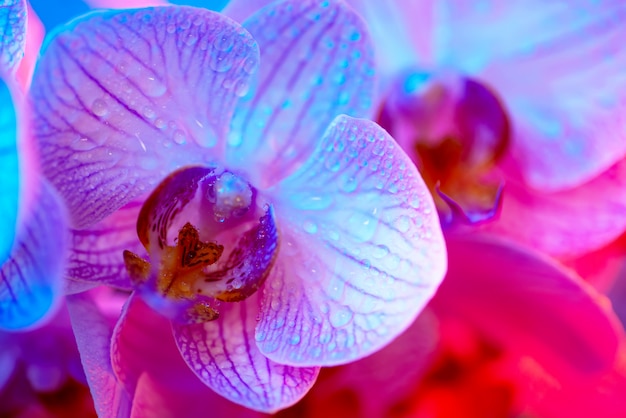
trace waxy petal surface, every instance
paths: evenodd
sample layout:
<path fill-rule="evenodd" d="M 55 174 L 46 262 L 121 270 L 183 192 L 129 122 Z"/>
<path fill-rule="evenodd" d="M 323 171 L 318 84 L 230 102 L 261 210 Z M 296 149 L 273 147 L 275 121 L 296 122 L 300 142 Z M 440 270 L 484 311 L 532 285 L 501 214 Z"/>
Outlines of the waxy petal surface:
<path fill-rule="evenodd" d="M 32 78 L 36 63 L 39 57 L 40 51 L 45 35 L 45 29 L 43 24 L 31 6 L 28 3 L 27 16 L 27 22 L 26 43 L 24 49 L 24 56 L 15 74 L 15 78 L 24 91 L 28 91 Z"/>
<path fill-rule="evenodd" d="M 13 101 L 11 89 L 0 76 L 0 165 L 4 173 L 0 178 L 0 219 L 2 219 L 2 227 L 0 233 L 0 261 L 2 262 L 8 258 L 14 240 L 18 210 L 19 188 L 19 175 L 17 146 L 18 136 L 18 127 L 17 110 Z"/>
<path fill-rule="evenodd" d="M 218 395 L 198 381 L 199 390 L 191 391 L 177 387 L 175 382 L 160 382 L 148 374 L 144 373 L 139 378 L 132 404 L 131 418 L 157 417 L 162 418 L 197 417 L 207 416 L 235 418 L 263 418 L 267 415 L 252 411 L 239 405 L 232 403 Z"/>
<path fill-rule="evenodd" d="M 273 412 L 291 405 L 303 397 L 316 380 L 319 371 L 318 367 L 301 368 L 279 364 L 265 357 L 255 344 L 254 331 L 259 313 L 259 298 L 258 293 L 242 302 L 222 305 L 223 309 L 218 320 L 194 325 L 181 325 L 173 323 L 174 335 L 182 356 L 200 380 L 221 395 L 234 402 L 262 412 Z"/>
<path fill-rule="evenodd" d="M 622 331 L 615 317 L 609 311 L 601 296 L 574 274 L 541 254 L 519 245 L 490 236 L 473 235 L 469 236 L 447 236 L 448 252 L 450 262 L 447 276 L 433 301 L 435 309 L 454 312 L 500 343 L 513 352 L 531 356 L 552 374 L 566 378 L 574 374 L 582 375 L 604 372 L 613 365 Z"/>
<path fill-rule="evenodd" d="M 510 179 L 504 187 L 501 210 L 497 221 L 485 224 L 483 228 L 488 231 L 509 237 L 524 244 L 558 257 L 581 255 L 607 244 L 626 230 L 626 159 L 623 159 L 601 175 L 574 189 L 551 193 L 544 193 L 532 190 L 514 179 Z"/>
<path fill-rule="evenodd" d="M 388 78 L 407 68 L 414 67 L 417 62 L 426 69 L 433 67 L 437 60 L 438 46 L 434 39 L 439 30 L 445 30 L 444 26 L 435 26 L 439 24 L 436 9 L 438 0 L 415 0 L 389 1 L 354 0 L 346 0 L 366 21 L 376 49 L 377 68 L 384 78 L 383 82 L 387 82 Z"/>
<path fill-rule="evenodd" d="M 67 296 L 66 300 L 82 363 L 98 415 L 102 417 L 114 417 L 119 418 L 128 417 L 131 405 L 129 397 L 122 385 L 116 380 L 111 363 L 110 350 L 111 338 L 113 331 L 113 318 L 109 317 L 99 309 L 91 295 L 87 293 Z"/>
<path fill-rule="evenodd" d="M 485 1 L 439 0 L 388 2 L 374 2 L 367 0 L 349 0 L 351 4 L 365 17 L 372 31 L 378 54 L 383 57 L 383 71 L 389 76 L 411 65 L 426 71 L 454 71 L 474 76 L 490 85 L 503 99 L 513 118 L 515 138 L 512 151 L 523 167 L 526 180 L 535 188 L 554 191 L 574 186 L 591 178 L 609 167 L 626 154 L 625 80 L 622 69 L 626 63 L 626 51 L 622 47 L 626 29 L 622 23 L 626 15 L 626 4 L 618 0 L 552 2 L 548 4 L 538 0 Z"/>
<path fill-rule="evenodd" d="M 346 416 L 346 411 L 354 412 L 356 416 L 363 418 L 376 418 L 393 416 L 392 409 L 414 396 L 416 384 L 421 381 L 428 368 L 436 358 L 436 350 L 439 337 L 438 332 L 438 321 L 431 310 L 425 309 L 410 327 L 386 347 L 370 356 L 342 366 L 322 370 L 316 384 L 303 400 L 304 406 L 311 416 L 328 416 L 337 417 Z"/>
<path fill-rule="evenodd" d="M 27 9 L 27 4 L 26 0 L 0 0 L 0 74 L 6 74 L 13 73 L 19 64 L 24 55 L 26 39 Z"/>
<path fill-rule="evenodd" d="M 364 24 L 358 16 L 343 3 L 334 1 L 307 0 L 278 2 L 262 9 L 245 22 L 244 26 L 256 39 L 262 52 L 258 82 L 237 106 L 228 140 L 228 163 L 252 171 L 249 178 L 262 179 L 258 187 L 273 184 L 290 173 L 308 158 L 328 125 L 336 115 L 343 113 L 359 117 L 366 117 L 372 101 L 374 68 L 372 48 Z M 254 167 L 250 167 L 250 159 L 255 161 Z"/>
<path fill-rule="evenodd" d="M 168 320 L 153 310 L 134 294 L 127 302 L 120 318 L 115 328 L 112 340 L 111 355 L 112 363 L 116 376 L 133 398 L 145 396 L 137 392 L 146 376 L 162 389 L 174 394 L 178 393 L 195 398 L 193 403 L 201 403 L 208 399 L 216 398 L 214 392 L 204 385 L 191 371 L 183 359 L 174 341 L 170 324 Z"/>
<path fill-rule="evenodd" d="M 59 197 L 48 183 L 42 180 L 38 185 L 35 195 L 37 204 L 24 208 L 23 221 L 18 228 L 15 242 L 8 260 L 4 262 L 0 271 L 0 329 L 12 330 L 32 328 L 53 314 L 62 296 L 63 288 L 63 276 L 67 246 L 67 215 Z"/>
<path fill-rule="evenodd" d="M 68 202 L 73 226 L 83 228 L 91 225 L 153 188 L 164 176 L 182 165 L 213 162 L 223 156 L 223 139 L 238 95 L 258 63 L 258 50 L 254 41 L 240 26 L 221 15 L 203 9 L 170 6 L 161 8 L 94 13 L 71 23 L 50 41 L 39 63 L 32 86 L 35 131 L 40 145 L 43 169 Z"/>
<path fill-rule="evenodd" d="M 277 362 L 298 365 L 332 365 L 350 362 L 377 351 L 410 325 L 432 296 L 443 277 L 446 267 L 446 253 L 438 218 L 432 199 L 412 162 L 383 129 L 371 121 L 340 116 L 331 125 L 312 157 L 303 167 L 272 190 L 281 236 L 281 247 L 276 265 L 264 289 L 264 303 L 256 333 L 257 344 L 263 353 Z"/>
<path fill-rule="evenodd" d="M 489 13 L 473 13 L 477 18 L 469 17 L 464 8 L 457 8 L 458 17 L 453 24 L 455 29 L 460 22 L 461 28 L 449 50 L 464 57 L 451 57 L 451 60 L 480 61 L 480 52 L 470 56 L 469 51 L 480 51 L 480 46 L 486 46 L 490 58 L 479 75 L 502 95 L 512 115 L 515 134 L 511 152 L 521 165 L 525 180 L 535 189 L 556 191 L 579 185 L 607 169 L 626 155 L 626 77 L 622 74 L 626 62 L 626 52 L 623 47 L 626 30 L 622 22 L 626 19 L 626 4 L 618 0 L 606 0 L 595 2 L 580 0 L 546 5 L 543 1 L 531 2 L 518 0 L 497 6 L 493 3 Z M 500 20 L 500 25 L 491 23 Z"/>
<path fill-rule="evenodd" d="M 67 270 L 66 274 L 69 279 L 75 282 L 84 282 L 96 284 L 105 284 L 124 289 L 131 289 L 132 285 L 122 256 L 124 249 L 145 257 L 145 251 L 137 236 L 136 229 L 137 217 L 141 207 L 141 203 L 136 201 L 129 203 L 95 225 L 82 230 L 72 229 L 71 231 Z"/>

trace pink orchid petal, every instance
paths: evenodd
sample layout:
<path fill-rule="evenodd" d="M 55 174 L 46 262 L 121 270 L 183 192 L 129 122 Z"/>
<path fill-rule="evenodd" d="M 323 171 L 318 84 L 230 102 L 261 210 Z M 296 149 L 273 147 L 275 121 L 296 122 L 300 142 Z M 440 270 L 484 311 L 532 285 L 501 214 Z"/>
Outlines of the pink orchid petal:
<path fill-rule="evenodd" d="M 613 306 L 616 314 L 624 326 L 626 326 L 626 261 L 623 257 L 620 271 L 610 289 L 607 293 L 607 295 Z"/>
<path fill-rule="evenodd" d="M 256 334 L 257 343 L 262 352 L 275 361 L 295 365 L 332 365 L 350 362 L 377 351 L 410 325 L 432 296 L 443 277 L 446 267 L 446 250 L 433 201 L 412 162 L 384 130 L 371 121 L 340 116 L 331 125 L 309 161 L 295 173 L 269 192 L 273 195 L 281 237 L 281 247 L 276 265 L 264 288 L 264 303 Z"/>
<path fill-rule="evenodd" d="M 84 293 L 66 297 L 69 314 L 81 357 L 81 361 L 83 365 L 97 412 L 100 417 L 115 417 L 122 418 L 128 416 L 131 405 L 129 396 L 121 384 L 117 381 L 112 369 L 110 353 L 111 338 L 113 330 L 112 318 L 106 316 L 98 307 L 92 298 L 91 294 Z"/>
<path fill-rule="evenodd" d="M 368 357 L 346 365 L 322 370 L 317 383 L 304 400 L 307 410 L 311 412 L 311 416 L 343 416 L 336 410 L 341 410 L 342 403 L 340 399 L 357 400 L 356 407 L 351 404 L 353 410 L 360 418 L 376 418 L 388 416 L 392 407 L 405 401 L 413 396 L 417 385 L 435 358 L 438 338 L 437 321 L 432 311 L 426 309 L 405 332 L 401 334 L 388 346 Z"/>
<path fill-rule="evenodd" d="M 139 298 L 133 295 L 128 301 L 123 313 L 116 327 L 113 339 L 112 358 L 114 371 L 133 398 L 131 417 L 162 416 L 184 417 L 201 416 L 209 413 L 213 416 L 258 416 L 249 411 L 224 399 L 204 384 L 191 370 L 185 362 L 173 339 L 171 326 L 168 320 L 151 309 Z M 158 414 L 151 413 L 158 410 Z"/>
<path fill-rule="evenodd" d="M 26 0 L 1 0 L 0 6 L 0 74 L 7 73 L 13 73 L 18 66 L 24 55 L 26 40 L 27 8 L 27 4 Z"/>
<path fill-rule="evenodd" d="M 141 202 L 134 201 L 126 205 L 93 226 L 81 230 L 71 229 L 71 243 L 66 274 L 69 279 L 75 282 L 92 283 L 105 284 L 123 289 L 131 289 L 132 285 L 122 256 L 124 249 L 145 257 L 145 251 L 137 236 L 136 227 L 137 217 L 141 207 Z M 73 282 L 72 287 L 78 284 Z"/>
<path fill-rule="evenodd" d="M 257 323 L 259 296 L 255 295 L 239 303 L 223 304 L 219 319 L 201 324 L 187 325 L 173 324 L 174 336 L 185 361 L 201 380 L 219 394 L 232 401 L 258 411 L 270 413 L 292 405 L 305 395 L 315 381 L 319 371 L 318 367 L 301 368 L 282 365 L 266 358 L 257 348 L 254 338 L 254 329 Z"/>
<path fill-rule="evenodd" d="M 364 23 L 344 3 L 333 1 L 307 0 L 288 0 L 275 3 L 259 11 L 244 24 L 257 41 L 262 51 L 259 80 L 255 88 L 238 104 L 228 140 L 228 162 L 244 169 L 250 169 L 250 159 L 256 161 L 250 177 L 264 179 L 262 187 L 276 182 L 291 172 L 309 156 L 328 125 L 336 115 L 343 113 L 360 117 L 366 116 L 371 105 L 374 69 L 372 50 Z"/>
<path fill-rule="evenodd" d="M 626 29 L 622 23 L 626 13 L 626 5 L 619 0 L 604 0 L 594 3 L 582 0 L 547 5 L 541 1 L 515 0 L 501 3 L 490 1 L 478 8 L 473 2 L 461 1 L 449 2 L 447 29 L 441 38 L 442 62 L 481 77 L 503 97 L 513 117 L 515 136 L 511 152 L 520 163 L 527 183 L 540 190 L 559 190 L 577 185 L 588 180 L 611 166 L 626 154 L 626 141 L 622 133 L 626 118 L 624 114 L 624 95 L 626 80 L 622 75 L 626 54 L 622 47 Z"/>
<path fill-rule="evenodd" d="M 27 91 L 30 85 L 36 62 L 39 56 L 40 50 L 45 34 L 45 29 L 43 24 L 31 6 L 28 3 L 27 16 L 27 28 L 24 56 L 18 68 L 15 76 L 17 81 L 25 92 Z"/>
<path fill-rule="evenodd" d="M 67 222 L 65 209 L 52 187 L 42 179 L 35 190 L 31 190 L 36 197 L 37 204 L 22 209 L 22 220 L 16 234 L 16 239 L 9 258 L 4 262 L 0 271 L 0 329 L 29 329 L 48 319 L 55 312 L 63 292 L 63 276 L 67 246 Z"/>
<path fill-rule="evenodd" d="M 196 390 L 201 384 L 183 361 L 172 336 L 171 327 L 168 320 L 154 311 L 139 298 L 134 293 L 128 300 L 113 333 L 111 349 L 111 357 L 114 372 L 129 394 L 134 395 L 139 380 L 142 374 L 146 373 L 160 383 L 177 386 L 181 390 Z"/>
<path fill-rule="evenodd" d="M 16 224 L 18 215 L 19 183 L 18 153 L 17 146 L 19 128 L 17 114 L 19 105 L 13 99 L 14 90 L 12 85 L 8 84 L 0 76 L 0 165 L 3 170 L 3 174 L 0 178 L 0 219 L 2 219 L 2 228 L 0 234 L 0 261 L 6 260 L 9 256 L 15 237 Z"/>
<path fill-rule="evenodd" d="M 40 144 L 44 173 L 52 179 L 68 203 L 74 228 L 82 228 L 92 225 L 154 187 L 166 174 L 183 165 L 212 162 L 221 157 L 224 137 L 241 87 L 246 84 L 258 61 L 258 50 L 253 40 L 239 25 L 216 13 L 203 9 L 170 6 L 161 8 L 93 13 L 71 23 L 50 41 L 38 65 L 31 90 L 34 101 L 35 129 Z"/>
<path fill-rule="evenodd" d="M 560 381 L 548 373 L 531 359 L 523 358 L 521 362 L 521 374 L 520 379 L 528 388 L 524 394 L 526 403 L 533 416 L 538 416 L 547 418 L 574 417 L 589 417 L 593 416 L 611 418 L 619 418 L 626 409 L 626 398 L 624 394 L 626 390 L 626 372 L 623 349 L 613 369 L 597 377 Z"/>
<path fill-rule="evenodd" d="M 608 310 L 602 297 L 571 272 L 542 255 L 525 247 L 486 235 L 460 236 L 450 235 L 448 239 L 449 271 L 433 302 L 436 309 L 443 312 L 452 312 L 470 322 L 480 330 L 498 341 L 514 352 L 531 356 L 551 372 L 569 377 L 574 373 L 597 373 L 606 371 L 613 364 L 622 331 L 613 315 Z"/>
<path fill-rule="evenodd" d="M 197 417 L 206 416 L 236 418 L 261 418 L 267 416 L 230 402 L 205 387 L 198 391 L 181 390 L 174 384 L 166 385 L 152 377 L 145 372 L 139 378 L 131 412 L 131 418 L 157 417 L 162 418 Z"/>
<path fill-rule="evenodd" d="M 611 290 L 618 284 L 623 275 L 626 281 L 626 275 L 622 274 L 626 271 L 626 232 L 613 241 L 605 246 L 577 257 L 562 260 L 565 265 L 575 270 L 577 274 L 590 284 L 601 293 L 610 295 Z M 618 309 L 621 307 L 614 304 L 614 308 L 619 315 Z M 622 307 L 626 308 L 626 304 Z"/>
<path fill-rule="evenodd" d="M 512 178 L 504 187 L 502 206 L 498 220 L 483 226 L 485 230 L 509 237 L 524 244 L 556 256 L 571 256 L 580 255 L 603 246 L 619 236 L 626 228 L 626 194 L 624 190 L 626 186 L 626 159 L 623 159 L 607 171 L 591 181 L 571 190 L 552 193 L 543 193 L 532 190 Z"/>

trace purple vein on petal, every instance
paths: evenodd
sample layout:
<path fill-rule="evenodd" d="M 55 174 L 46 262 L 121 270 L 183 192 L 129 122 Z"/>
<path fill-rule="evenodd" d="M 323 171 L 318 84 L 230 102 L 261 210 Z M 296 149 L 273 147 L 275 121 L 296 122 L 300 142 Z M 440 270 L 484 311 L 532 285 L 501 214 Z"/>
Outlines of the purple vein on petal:
<path fill-rule="evenodd" d="M 90 226 L 152 189 L 168 173 L 184 165 L 209 163 L 221 159 L 224 145 L 222 140 L 239 94 L 235 85 L 246 85 L 258 61 L 258 50 L 253 40 L 240 26 L 220 15 L 203 9 L 173 6 L 165 8 L 94 13 L 71 23 L 51 39 L 39 63 L 32 85 L 35 133 L 39 142 L 43 169 L 68 202 L 72 224 L 76 229 Z"/>
<path fill-rule="evenodd" d="M 429 300 L 442 279 L 446 266 L 445 245 L 432 199 L 412 162 L 387 133 L 371 121 L 340 116 L 329 128 L 312 156 L 300 169 L 268 192 L 276 199 L 277 218 L 281 221 L 281 252 L 265 287 L 262 314 L 256 332 L 257 343 L 261 351 L 274 361 L 295 365 L 336 365 L 356 360 L 381 348 L 406 328 Z"/>
<path fill-rule="evenodd" d="M 124 250 L 128 250 L 145 257 L 145 251 L 137 236 L 136 229 L 137 217 L 141 207 L 141 202 L 131 202 L 111 215 L 90 228 L 80 230 L 72 229 L 71 232 L 67 271 L 67 277 L 71 280 L 96 284 L 105 284 L 123 289 L 131 289 L 132 285 L 122 255 Z"/>
<path fill-rule="evenodd" d="M 60 200 L 50 186 L 42 179 L 36 194 L 37 205 L 25 209 L 25 214 L 17 234 L 16 240 L 9 259 L 2 264 L 0 287 L 0 329 L 25 329 L 33 327 L 53 314 L 62 295 L 63 287 L 63 274 L 67 247 L 66 214 Z"/>
<path fill-rule="evenodd" d="M 253 296 L 240 303 L 231 304 L 218 320 L 201 324 L 184 326 L 173 324 L 174 335 L 183 357 L 193 371 L 204 383 L 229 400 L 259 411 L 272 412 L 295 403 L 306 393 L 317 377 L 318 368 L 300 368 L 281 365 L 266 358 L 259 352 L 254 339 L 254 328 L 257 322 L 258 296 Z"/>
<path fill-rule="evenodd" d="M 266 183 L 271 184 L 293 171 L 310 153 L 328 125 L 337 114 L 343 113 L 359 116 L 367 114 L 371 102 L 373 87 L 373 56 L 367 33 L 359 17 L 342 3 L 311 1 L 301 2 L 279 2 L 260 10 L 244 24 L 257 40 L 262 50 L 259 83 L 238 106 L 232 125 L 229 140 L 228 158 L 231 163 L 243 165 L 251 154 L 259 162 L 258 175 L 263 177 Z"/>
<path fill-rule="evenodd" d="M 14 72 L 24 56 L 26 37 L 27 9 L 26 0 L 4 0 L 0 5 L 0 74 Z"/>

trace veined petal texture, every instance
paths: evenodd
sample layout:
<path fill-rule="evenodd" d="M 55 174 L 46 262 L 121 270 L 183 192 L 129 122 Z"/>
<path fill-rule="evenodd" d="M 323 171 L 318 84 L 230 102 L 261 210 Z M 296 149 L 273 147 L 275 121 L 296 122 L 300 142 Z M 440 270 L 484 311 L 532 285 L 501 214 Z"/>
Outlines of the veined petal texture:
<path fill-rule="evenodd" d="M 259 411 L 273 412 L 291 405 L 304 396 L 316 380 L 319 371 L 319 367 L 296 367 L 279 364 L 265 357 L 260 351 L 255 343 L 254 330 L 257 323 L 259 299 L 258 294 L 242 302 L 228 305 L 219 319 L 202 324 L 186 325 L 173 324 L 175 338 L 183 357 L 193 371 L 204 383 L 229 400 Z"/>
<path fill-rule="evenodd" d="M 250 35 L 230 19 L 204 9 L 171 6 L 158 8 L 94 13 L 71 23 L 49 42 L 36 71 L 32 87 L 35 132 L 41 149 L 43 170 L 67 200 L 73 227 L 82 228 L 93 224 L 156 186 L 163 177 L 183 165 L 212 162 L 222 157 L 224 136 L 236 101 L 258 62 L 258 49 Z"/>
<path fill-rule="evenodd" d="M 46 182 L 42 180 L 35 195 L 37 203 L 23 209 L 25 214 L 17 232 L 16 239 L 9 258 L 4 262 L 0 271 L 0 329 L 9 330 L 20 330 L 32 328 L 52 315 L 63 293 L 63 276 L 67 245 L 67 218 L 64 207 L 53 188 Z"/>
<path fill-rule="evenodd" d="M 347 363 L 377 351 L 409 326 L 435 292 L 446 270 L 446 250 L 433 201 L 415 167 L 407 156 L 384 130 L 371 121 L 339 116 L 331 125 L 311 158 L 297 172 L 269 191 L 274 196 L 281 237 L 281 247 L 276 265 L 264 288 L 264 304 L 255 337 L 261 351 L 276 362 L 297 365 L 330 365 Z"/>
<path fill-rule="evenodd" d="M 26 41 L 27 7 L 26 0 L 0 0 L 0 74 L 7 73 L 13 73 L 19 64 L 24 55 L 24 50 Z"/>
<path fill-rule="evenodd" d="M 228 162 L 249 170 L 249 160 L 256 161 L 250 178 L 259 178 L 267 184 L 273 184 L 293 171 L 306 160 L 332 120 L 340 113 L 362 118 L 368 116 L 372 101 L 374 81 L 374 60 L 372 48 L 365 26 L 359 16 L 343 3 L 335 1 L 307 0 L 303 1 L 284 1 L 271 4 L 254 14 L 243 24 L 260 45 L 261 59 L 258 82 L 237 106 L 228 140 Z"/>

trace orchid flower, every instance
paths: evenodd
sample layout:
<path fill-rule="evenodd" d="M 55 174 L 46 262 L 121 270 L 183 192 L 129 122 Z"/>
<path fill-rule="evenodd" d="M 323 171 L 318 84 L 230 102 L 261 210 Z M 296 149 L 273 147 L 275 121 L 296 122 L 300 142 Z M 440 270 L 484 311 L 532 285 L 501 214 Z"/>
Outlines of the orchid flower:
<path fill-rule="evenodd" d="M 445 247 L 433 201 L 412 162 L 385 131 L 367 119 L 373 84 L 373 60 L 368 36 L 361 20 L 342 1 L 282 1 L 259 11 L 242 26 L 209 10 L 174 6 L 159 8 L 93 13 L 69 24 L 51 39 L 39 62 L 31 91 L 35 109 L 35 126 L 45 173 L 66 200 L 74 230 L 68 272 L 76 292 L 100 282 L 134 290 L 112 334 L 111 357 L 113 370 L 131 398 L 137 395 L 138 383 L 149 365 L 180 362 L 179 355 L 202 383 L 232 401 L 260 411 L 274 411 L 296 402 L 313 385 L 320 366 L 347 363 L 377 351 L 409 326 L 433 294 L 446 269 Z M 144 312 L 158 311 L 166 339 L 173 338 L 178 348 L 165 357 L 158 349 L 136 352 L 142 321 L 156 322 Z M 75 323 L 77 339 L 91 345 L 103 340 L 81 337 L 86 327 Z M 100 346 L 86 346 L 82 353 L 107 350 Z M 151 376 L 161 387 L 167 372 Z"/>
<path fill-rule="evenodd" d="M 318 384 L 293 410 L 298 416 L 311 417 L 357 416 L 364 417 L 444 416 L 465 417 L 492 416 L 520 416 L 524 413 L 544 417 L 581 416 L 619 416 L 626 408 L 623 395 L 626 385 L 626 370 L 624 362 L 623 330 L 604 298 L 573 272 L 538 252 L 502 238 L 483 234 L 448 234 L 449 270 L 440 288 L 428 307 L 408 331 L 376 354 L 348 365 L 329 370 L 322 384 Z"/>
<path fill-rule="evenodd" d="M 612 0 L 593 2 L 582 0 L 551 4 L 530 0 L 472 2 L 461 0 L 444 0 L 380 2 L 350 0 L 351 4 L 364 16 L 372 31 L 385 81 L 380 96 L 382 104 L 379 123 L 391 133 L 415 161 L 434 195 L 439 209 L 447 217 L 473 222 L 498 219 L 484 224 L 483 228 L 504 235 L 559 257 L 578 255 L 608 243 L 626 229 L 624 181 L 626 142 L 623 132 L 625 80 L 622 73 L 626 57 L 621 41 L 626 34 L 622 19 L 626 11 L 623 2 Z"/>
<path fill-rule="evenodd" d="M 3 222 L 0 237 L 1 278 L 0 283 L 0 331 L 9 331 L 30 329 L 41 324 L 53 314 L 63 293 L 64 252 L 66 247 L 65 232 L 65 210 L 53 189 L 39 174 L 26 114 L 28 110 L 20 84 L 23 88 L 28 82 L 21 83 L 14 77 L 22 60 L 27 42 L 26 20 L 27 16 L 27 5 L 25 1 L 5 1 L 0 4 L 0 16 L 2 31 L 0 35 L 0 132 L 1 159 L 4 172 L 0 182 L 0 214 Z"/>

